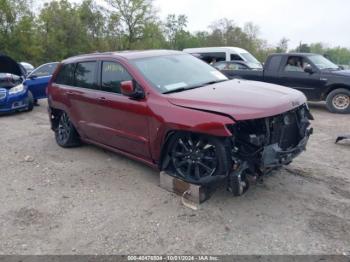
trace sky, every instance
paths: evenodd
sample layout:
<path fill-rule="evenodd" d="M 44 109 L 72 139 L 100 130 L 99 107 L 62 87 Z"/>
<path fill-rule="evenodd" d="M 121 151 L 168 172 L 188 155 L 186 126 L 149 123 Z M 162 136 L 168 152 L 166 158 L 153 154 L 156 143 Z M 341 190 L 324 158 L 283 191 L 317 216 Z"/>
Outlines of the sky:
<path fill-rule="evenodd" d="M 208 30 L 208 26 L 214 21 L 225 17 L 234 20 L 237 25 L 242 26 L 247 22 L 252 22 L 260 27 L 260 37 L 268 41 L 269 45 L 276 45 L 283 36 L 290 40 L 289 45 L 292 49 L 301 43 L 323 42 L 331 46 L 344 46 L 350 48 L 350 0 L 154 0 L 154 5 L 158 9 L 160 17 L 163 19 L 170 13 L 187 15 L 188 19 L 188 28 L 191 32 L 202 30 Z"/>

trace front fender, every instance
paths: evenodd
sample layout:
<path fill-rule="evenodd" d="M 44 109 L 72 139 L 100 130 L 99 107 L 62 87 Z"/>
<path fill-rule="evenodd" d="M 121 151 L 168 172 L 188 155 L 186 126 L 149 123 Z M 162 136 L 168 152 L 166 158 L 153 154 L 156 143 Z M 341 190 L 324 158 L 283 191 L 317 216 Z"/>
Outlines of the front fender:
<path fill-rule="evenodd" d="M 150 141 L 150 149 L 153 160 L 158 163 L 160 161 L 163 147 L 166 143 L 167 138 L 170 133 L 181 131 L 204 134 L 219 137 L 228 137 L 232 136 L 231 132 L 228 130 L 227 125 L 231 125 L 235 123 L 232 119 L 227 116 L 222 115 L 211 112 L 207 112 L 185 108 L 167 104 L 167 108 L 153 108 L 154 112 L 162 112 L 156 117 L 151 119 L 149 127 Z M 157 107 L 162 105 L 158 105 Z"/>

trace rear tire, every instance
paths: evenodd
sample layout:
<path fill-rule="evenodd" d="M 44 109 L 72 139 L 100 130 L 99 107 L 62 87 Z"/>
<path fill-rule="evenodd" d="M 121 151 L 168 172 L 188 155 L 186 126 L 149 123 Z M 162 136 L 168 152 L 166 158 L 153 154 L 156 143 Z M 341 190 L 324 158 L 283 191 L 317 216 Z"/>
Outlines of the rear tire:
<path fill-rule="evenodd" d="M 67 113 L 64 112 L 60 115 L 57 127 L 55 130 L 55 138 L 58 145 L 64 148 L 76 147 L 80 145 L 81 144 L 78 133 L 77 132 L 70 120 L 67 114 Z"/>
<path fill-rule="evenodd" d="M 33 110 L 34 104 L 34 100 L 33 95 L 30 90 L 29 92 L 28 90 L 28 95 L 27 99 L 28 105 L 27 111 L 29 112 Z"/>
<path fill-rule="evenodd" d="M 346 89 L 341 88 L 337 89 L 336 89 L 329 93 L 326 100 L 326 104 L 329 111 L 333 113 L 348 114 L 350 113 L 350 91 Z"/>

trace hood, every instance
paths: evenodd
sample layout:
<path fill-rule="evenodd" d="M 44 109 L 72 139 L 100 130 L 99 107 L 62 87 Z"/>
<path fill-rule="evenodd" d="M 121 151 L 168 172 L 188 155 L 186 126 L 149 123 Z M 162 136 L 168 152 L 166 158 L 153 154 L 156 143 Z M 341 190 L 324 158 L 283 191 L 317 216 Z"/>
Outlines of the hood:
<path fill-rule="evenodd" d="M 350 77 L 350 70 L 341 70 L 337 71 L 332 71 L 328 72 L 331 73 L 335 75 L 341 76 Z"/>
<path fill-rule="evenodd" d="M 24 68 L 21 65 L 11 58 L 5 55 L 1 54 L 0 55 L 0 73 L 6 73 L 19 76 L 25 76 L 26 73 Z"/>
<path fill-rule="evenodd" d="M 167 95 L 169 102 L 175 105 L 183 107 L 212 112 L 228 115 L 238 121 L 240 120 L 257 119 L 277 115 L 293 109 L 307 102 L 305 96 L 300 91 L 285 87 L 261 82 L 241 80 L 231 80 L 199 88 L 171 94 Z"/>

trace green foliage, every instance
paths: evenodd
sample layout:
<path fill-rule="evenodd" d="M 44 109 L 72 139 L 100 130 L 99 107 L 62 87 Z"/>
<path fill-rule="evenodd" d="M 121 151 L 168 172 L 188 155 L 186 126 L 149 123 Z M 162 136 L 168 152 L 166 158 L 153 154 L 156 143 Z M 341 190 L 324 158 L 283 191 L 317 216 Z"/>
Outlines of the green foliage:
<path fill-rule="evenodd" d="M 134 49 L 159 49 L 164 48 L 181 50 L 185 48 L 217 46 L 234 46 L 244 48 L 257 57 L 260 61 L 264 61 L 269 54 L 276 52 L 287 52 L 289 40 L 283 37 L 276 46 L 271 46 L 259 36 L 260 28 L 252 23 L 247 23 L 242 27 L 235 24 L 233 20 L 224 18 L 212 23 L 207 31 L 189 32 L 187 28 L 188 18 L 184 15 L 169 14 L 164 22 L 160 20 L 153 6 L 153 0 L 102 0 L 82 0 L 78 1 L 64 0 L 56 0 L 48 1 L 34 13 L 29 9 L 33 0 L 0 0 L 0 52 L 5 53 L 20 61 L 27 61 L 35 65 L 51 61 L 59 61 L 71 56 L 89 52 Z M 326 56 L 336 63 L 345 65 L 350 63 L 350 49 L 339 47 L 331 48 L 322 43 L 305 44 L 301 43 L 295 52 L 309 52 L 318 53 Z"/>

